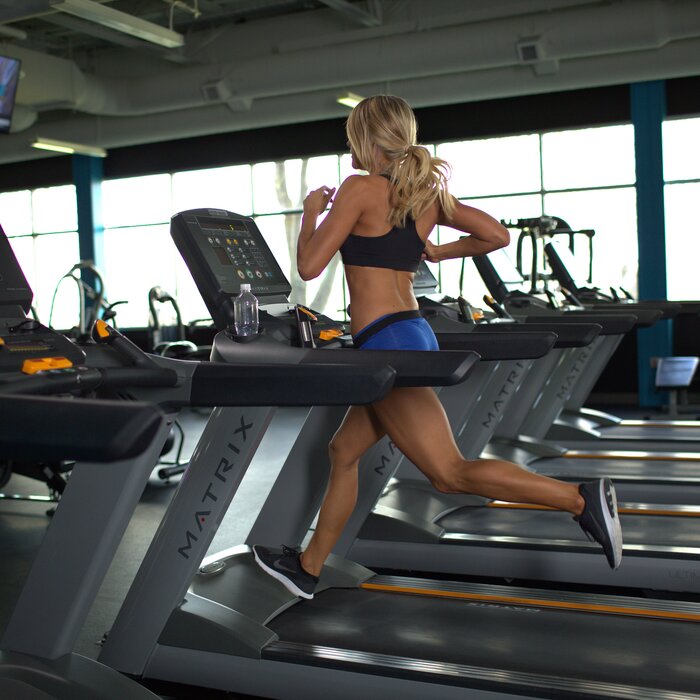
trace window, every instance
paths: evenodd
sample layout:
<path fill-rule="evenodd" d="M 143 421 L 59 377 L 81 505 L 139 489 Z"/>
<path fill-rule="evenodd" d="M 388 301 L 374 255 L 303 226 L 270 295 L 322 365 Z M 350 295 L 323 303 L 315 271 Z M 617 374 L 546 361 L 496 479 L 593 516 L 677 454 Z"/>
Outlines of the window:
<path fill-rule="evenodd" d="M 666 243 L 667 287 L 668 298 L 673 300 L 696 299 L 700 296 L 697 285 L 697 261 L 700 250 L 700 237 L 697 233 L 697 203 L 700 196 L 700 117 L 666 121 L 663 126 L 665 195 L 665 221 Z"/>
<path fill-rule="evenodd" d="M 218 208 L 248 216 L 252 214 L 252 199 L 251 166 L 244 165 L 174 173 L 172 180 L 172 214 L 192 209 L 203 208 Z"/>
<path fill-rule="evenodd" d="M 634 187 L 595 190 L 595 189 L 545 194 L 545 213 L 563 218 L 574 229 L 594 229 L 593 248 L 593 283 L 605 292 L 609 286 L 622 287 L 636 297 L 637 291 L 638 254 L 636 215 L 636 191 Z"/>
<path fill-rule="evenodd" d="M 106 298 L 109 302 L 126 301 L 127 303 L 116 308 L 117 313 L 116 322 L 120 327 L 146 327 L 148 320 L 148 290 L 154 286 L 159 286 L 171 294 L 176 294 L 176 258 L 180 256 L 170 237 L 168 224 L 158 224 L 151 226 L 137 226 L 126 228 L 106 229 L 104 235 L 104 274 Z"/>
<path fill-rule="evenodd" d="M 603 186 L 630 185 L 635 183 L 634 133 L 632 125 L 614 126 L 572 130 L 542 134 L 542 154 L 543 186 L 544 190 L 557 190 L 587 188 L 598 188 Z"/>
<path fill-rule="evenodd" d="M 31 234 L 33 229 L 32 222 L 32 198 L 30 190 L 23 190 L 21 191 L 11 192 L 0 194 L 0 224 L 8 237 L 26 235 Z"/>
<path fill-rule="evenodd" d="M 171 177 L 168 173 L 148 176 L 109 180 L 104 182 L 102 188 L 102 204 L 103 226 L 107 229 L 129 226 L 163 223 L 168 222 L 172 213 L 171 192 Z"/>
<path fill-rule="evenodd" d="M 32 194 L 32 204 L 33 232 L 37 234 L 48 233 L 60 231 L 74 231 L 78 229 L 75 187 L 71 185 L 37 189 Z"/>
<path fill-rule="evenodd" d="M 324 185 L 336 187 L 353 171 L 349 153 L 224 167 L 104 181 L 102 195 L 105 256 L 105 284 L 108 301 L 126 300 L 129 304 L 118 307 L 117 323 L 123 327 L 147 325 L 147 293 L 156 284 L 177 297 L 185 322 L 209 316 L 188 271 L 169 236 L 169 219 L 174 213 L 193 208 L 219 208 L 253 216 L 292 286 L 291 301 L 306 304 L 332 317 L 341 318 L 348 301 L 340 259 L 333 260 L 324 276 L 306 283 L 295 272 L 295 251 L 304 199 L 308 191 Z M 461 141 L 426 146 L 453 166 L 450 192 L 464 202 L 506 222 L 548 214 L 563 218 L 575 229 L 595 229 L 594 284 L 621 284 L 636 293 L 637 256 L 633 126 L 624 125 Z M 78 258 L 74 188 L 68 187 L 0 194 L 1 223 L 11 237 L 44 314 L 51 295 L 47 292 Z M 669 262 L 669 276 L 684 278 L 688 273 L 684 261 L 698 254 L 687 239 L 687 226 L 700 185 L 699 156 L 695 150 L 700 142 L 700 119 L 669 122 L 665 125 Z M 450 260 L 431 266 L 444 294 L 457 296 L 462 260 Z M 485 289 L 471 262 L 466 260 L 463 291 L 471 303 L 480 305 Z M 461 234 L 442 226 L 432 239 L 445 244 Z M 514 261 L 517 241 L 514 235 L 509 252 Z M 64 306 L 74 309 L 74 301 L 68 300 Z M 670 250 L 682 250 L 675 258 Z"/>
<path fill-rule="evenodd" d="M 459 198 L 530 192 L 539 192 L 541 185 L 539 158 L 539 139 L 537 135 L 528 135 L 499 138 L 482 139 L 440 144 L 436 150 L 436 155 L 450 163 L 453 169 L 450 185 L 450 193 Z"/>

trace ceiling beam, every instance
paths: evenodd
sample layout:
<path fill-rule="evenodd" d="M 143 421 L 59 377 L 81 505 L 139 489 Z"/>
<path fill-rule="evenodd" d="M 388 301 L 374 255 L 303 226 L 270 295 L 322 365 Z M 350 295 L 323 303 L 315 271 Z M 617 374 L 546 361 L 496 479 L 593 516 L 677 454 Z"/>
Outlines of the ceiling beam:
<path fill-rule="evenodd" d="M 382 25 L 381 3 L 376 0 L 368 0 L 368 10 L 364 10 L 355 3 L 350 2 L 347 0 L 319 0 L 324 4 L 366 27 L 377 27 Z"/>

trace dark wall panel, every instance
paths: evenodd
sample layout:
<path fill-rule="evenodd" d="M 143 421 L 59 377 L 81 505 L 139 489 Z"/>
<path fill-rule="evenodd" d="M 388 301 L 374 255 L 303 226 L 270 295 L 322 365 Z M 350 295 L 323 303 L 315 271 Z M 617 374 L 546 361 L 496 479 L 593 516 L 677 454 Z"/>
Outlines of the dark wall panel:
<path fill-rule="evenodd" d="M 630 121 L 629 89 L 627 85 L 614 86 L 491 100 L 417 109 L 420 142 L 434 142 L 624 122 Z M 213 135 L 131 147 L 112 149 L 103 166 L 106 179 L 155 173 L 341 152 L 345 150 L 344 118 Z M 0 166 L 0 191 L 71 183 L 70 157 L 51 157 L 43 159 Z M 700 114 L 700 76 L 667 81 L 668 114 L 672 116 Z"/>
<path fill-rule="evenodd" d="M 700 76 L 674 79 L 666 81 L 666 90 L 667 112 L 668 116 L 681 116 L 700 115 Z"/>
<path fill-rule="evenodd" d="M 124 177 L 154 173 L 340 152 L 346 150 L 343 118 L 213 135 L 123 148 L 111 149 L 104 165 L 105 178 Z M 629 121 L 629 89 L 626 85 L 502 99 L 418 109 L 419 137 L 422 142 L 431 142 L 581 126 Z M 51 157 L 24 163 L 0 166 L 0 191 L 63 184 L 71 181 L 70 157 Z"/>

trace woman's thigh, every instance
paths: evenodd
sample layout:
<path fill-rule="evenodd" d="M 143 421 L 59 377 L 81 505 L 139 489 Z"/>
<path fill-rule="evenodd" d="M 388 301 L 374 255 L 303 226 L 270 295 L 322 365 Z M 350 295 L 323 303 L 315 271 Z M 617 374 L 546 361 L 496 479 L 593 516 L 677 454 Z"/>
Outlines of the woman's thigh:
<path fill-rule="evenodd" d="M 441 481 L 458 464 L 464 461 L 455 442 L 453 434 L 443 407 L 433 389 L 426 387 L 408 387 L 395 389 L 386 397 L 372 406 L 384 430 L 403 454 L 432 480 Z"/>
<path fill-rule="evenodd" d="M 385 435 L 385 430 L 376 415 L 372 406 L 351 406 L 347 412 L 342 423 L 332 439 L 330 446 L 331 454 L 337 459 L 349 464 L 359 460 L 362 455 L 380 439 Z"/>

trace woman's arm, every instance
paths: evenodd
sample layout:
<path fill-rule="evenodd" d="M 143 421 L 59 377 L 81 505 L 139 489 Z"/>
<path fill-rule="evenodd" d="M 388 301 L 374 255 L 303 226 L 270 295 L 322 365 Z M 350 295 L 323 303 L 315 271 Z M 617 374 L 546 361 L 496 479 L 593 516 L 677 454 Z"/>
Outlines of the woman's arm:
<path fill-rule="evenodd" d="M 305 199 L 300 232 L 297 244 L 297 267 L 300 277 L 306 281 L 316 278 L 321 274 L 353 229 L 362 212 L 363 176 L 353 175 L 344 180 L 334 199 L 335 188 L 322 187 L 309 193 Z M 332 200 L 332 205 L 328 215 L 317 228 L 317 218 Z"/>
<path fill-rule="evenodd" d="M 478 256 L 506 246 L 510 243 L 510 235 L 507 229 L 495 219 L 483 211 L 463 204 L 455 200 L 455 209 L 450 219 L 442 211 L 437 224 L 450 227 L 470 235 L 457 241 L 440 245 L 426 244 L 425 258 L 432 262 L 438 262 L 446 259 Z"/>

